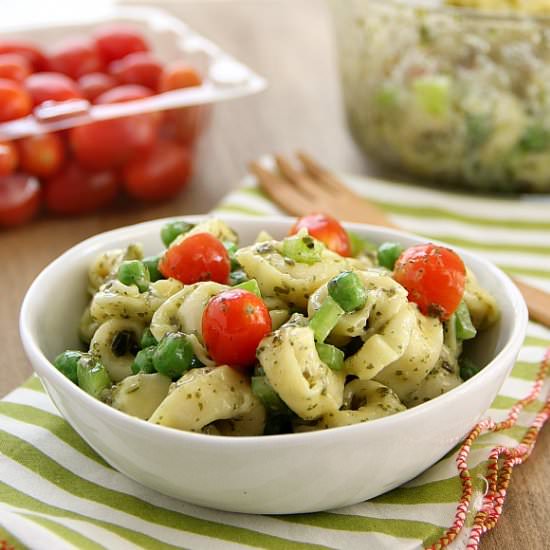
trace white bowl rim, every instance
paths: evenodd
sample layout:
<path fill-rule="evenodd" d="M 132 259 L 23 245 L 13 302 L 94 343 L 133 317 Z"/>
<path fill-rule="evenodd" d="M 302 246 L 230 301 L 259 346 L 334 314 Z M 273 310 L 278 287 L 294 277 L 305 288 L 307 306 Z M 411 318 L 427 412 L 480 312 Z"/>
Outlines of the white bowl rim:
<path fill-rule="evenodd" d="M 306 443 L 317 438 L 346 438 L 356 432 L 384 430 L 397 423 L 412 420 L 442 406 L 445 400 L 449 401 L 478 386 L 482 386 L 496 364 L 521 347 L 525 336 L 528 318 L 527 308 L 519 291 L 508 276 L 496 266 L 483 258 L 459 247 L 451 246 L 463 258 L 473 258 L 496 277 L 504 287 L 516 313 L 510 337 L 498 354 L 477 374 L 450 391 L 429 401 L 393 415 L 361 423 L 329 429 L 298 433 L 237 437 L 229 437 L 185 431 L 150 423 L 117 410 L 87 394 L 55 368 L 45 356 L 32 336 L 31 326 L 34 296 L 41 291 L 43 281 L 48 279 L 57 266 L 76 254 L 102 244 L 107 248 L 112 238 L 123 238 L 126 232 L 130 235 L 136 231 L 157 226 L 175 219 L 193 222 L 215 217 L 231 223 L 282 223 L 290 225 L 297 218 L 286 216 L 264 216 L 238 215 L 222 213 L 208 213 L 210 214 L 171 216 L 130 225 L 97 234 L 73 246 L 44 268 L 35 279 L 27 291 L 21 307 L 19 329 L 24 348 L 39 377 L 42 371 L 49 371 L 62 389 L 71 393 L 78 399 L 84 399 L 102 415 L 106 415 L 111 421 L 132 429 L 140 429 L 154 437 L 162 435 L 180 442 L 187 438 L 196 444 L 215 445 L 222 443 L 238 449 L 247 448 L 251 445 L 273 446 Z M 436 243 L 451 247 L 444 242 L 430 239 L 409 232 L 366 224 L 342 222 L 347 229 L 386 237 L 391 236 Z"/>

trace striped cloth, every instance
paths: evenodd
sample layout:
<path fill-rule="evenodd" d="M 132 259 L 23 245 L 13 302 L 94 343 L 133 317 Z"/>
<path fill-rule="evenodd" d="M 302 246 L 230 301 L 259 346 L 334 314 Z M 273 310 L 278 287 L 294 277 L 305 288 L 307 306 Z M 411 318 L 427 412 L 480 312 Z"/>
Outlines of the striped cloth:
<path fill-rule="evenodd" d="M 34 377 L 0 401 L 0 550 L 25 548 L 62 550 L 70 548 L 97 549 L 245 548 L 249 547 L 274 549 L 319 548 L 412 550 L 434 544 L 455 521 L 456 509 L 463 492 L 456 464 L 457 448 L 416 479 L 398 489 L 367 502 L 342 509 L 320 513 L 289 516 L 256 516 L 213 511 L 172 499 L 137 484 L 111 468 L 63 420 L 44 391 L 38 379 Z M 393 221 L 406 229 L 479 252 L 509 271 L 550 292 L 550 223 L 543 200 L 524 202 L 455 195 L 349 176 L 344 179 L 359 192 L 374 199 L 387 211 Z M 489 451 L 497 445 L 514 448 L 524 437 L 529 426 L 550 396 L 550 380 L 545 379 L 539 396 L 520 413 L 517 425 L 501 432 L 484 434 L 473 443 L 468 460 L 473 486 L 473 498 L 464 521 L 470 527 L 487 488 L 486 470 Z M 525 343 L 516 366 L 488 413 L 496 422 L 505 418 L 516 401 L 530 392 L 546 347 L 550 346 L 550 331 L 530 322 Z M 249 178 L 242 188 L 228 196 L 218 211 L 263 215 L 279 213 Z M 454 548 L 465 548 L 471 531 L 466 526 L 452 544 Z"/>

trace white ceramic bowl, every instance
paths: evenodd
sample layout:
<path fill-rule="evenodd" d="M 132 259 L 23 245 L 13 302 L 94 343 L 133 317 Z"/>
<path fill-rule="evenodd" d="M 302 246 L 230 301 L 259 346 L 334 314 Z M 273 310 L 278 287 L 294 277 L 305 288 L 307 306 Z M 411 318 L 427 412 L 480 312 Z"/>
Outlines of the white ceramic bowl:
<path fill-rule="evenodd" d="M 480 373 L 445 395 L 396 415 L 361 424 L 309 433 L 257 437 L 233 438 L 185 432 L 151 424 L 126 415 L 92 398 L 57 371 L 50 362 L 61 351 L 78 346 L 77 324 L 86 302 L 86 272 L 89 263 L 99 252 L 137 242 L 143 243 L 146 255 L 161 250 L 159 231 L 165 220 L 157 220 L 104 233 L 76 245 L 47 267 L 36 279 L 27 293 L 21 310 L 20 329 L 25 350 L 54 403 L 73 428 L 112 466 L 146 486 L 195 504 L 231 511 L 254 513 L 293 513 L 319 511 L 356 503 L 385 492 L 411 479 L 438 460 L 463 438 L 489 407 L 513 365 L 523 340 L 527 321 L 526 307 L 518 291 L 505 274 L 485 260 L 464 251 L 458 251 L 485 288 L 495 296 L 503 314 L 499 324 L 479 337 L 476 347 L 477 359 L 488 364 Z M 261 228 L 278 237 L 285 235 L 293 220 L 289 218 L 252 218 L 223 216 L 240 233 L 242 243 L 251 242 Z M 398 241 L 407 246 L 422 242 L 421 238 L 383 228 L 351 224 L 347 227 L 375 242 Z M 185 217 L 196 222 L 198 217 Z"/>

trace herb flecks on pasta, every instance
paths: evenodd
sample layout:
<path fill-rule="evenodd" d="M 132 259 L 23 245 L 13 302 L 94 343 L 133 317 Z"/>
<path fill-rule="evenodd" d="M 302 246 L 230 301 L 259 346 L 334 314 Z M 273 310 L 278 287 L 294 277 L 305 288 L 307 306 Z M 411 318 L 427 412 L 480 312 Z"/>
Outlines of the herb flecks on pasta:
<path fill-rule="evenodd" d="M 140 244 L 101 253 L 89 268 L 87 287 L 91 297 L 77 328 L 84 349 L 63 351 L 53 362 L 59 371 L 89 394 L 120 411 L 153 424 L 218 436 L 254 436 L 327 429 L 370 421 L 406 410 L 451 390 L 482 369 L 463 353 L 464 344 L 498 321 L 498 306 L 455 252 L 432 243 L 404 249 L 399 243 L 372 244 L 345 231 L 337 220 L 318 214 L 300 219 L 281 241 L 261 231 L 255 244 L 239 247 L 237 234 L 221 220 L 213 219 L 194 225 L 177 219 L 163 226 L 159 240 L 166 248 L 161 254 L 144 258 Z"/>

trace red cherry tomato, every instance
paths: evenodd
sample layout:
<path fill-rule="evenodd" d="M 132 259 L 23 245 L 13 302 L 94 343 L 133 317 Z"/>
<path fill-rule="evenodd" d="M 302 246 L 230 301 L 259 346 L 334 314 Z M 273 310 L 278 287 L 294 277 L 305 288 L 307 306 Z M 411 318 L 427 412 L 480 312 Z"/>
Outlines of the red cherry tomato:
<path fill-rule="evenodd" d="M 130 161 L 123 169 L 124 186 L 129 195 L 140 200 L 164 200 L 174 196 L 186 185 L 189 180 L 192 169 L 191 153 L 188 148 L 168 141 L 161 141 L 146 155 L 137 157 Z"/>
<path fill-rule="evenodd" d="M 231 289 L 214 296 L 208 303 L 203 313 L 202 320 L 202 334 L 207 349 L 210 355 L 218 365 L 224 364 L 244 367 L 252 365 L 256 358 L 256 350 L 261 340 L 271 331 L 272 325 L 268 309 L 261 298 L 250 292 L 240 289 Z"/>
<path fill-rule="evenodd" d="M 162 65 L 150 52 L 137 52 L 128 55 L 122 59 L 114 61 L 109 65 L 109 72 L 122 83 L 127 84 L 139 84 L 154 90 L 158 88 L 160 77 L 162 73 Z"/>
<path fill-rule="evenodd" d="M 38 211 L 40 206 L 40 187 L 37 179 L 33 177 L 23 174 L 12 174 L 12 175 L 0 178 L 0 226 L 6 227 L 10 227 L 22 224 L 28 221 L 34 217 Z"/>
<path fill-rule="evenodd" d="M 20 82 L 24 81 L 26 77 L 30 75 L 32 71 L 32 68 L 27 58 L 23 55 L 14 53 L 10 54 L 6 53 L 7 54 L 0 54 L 0 78 L 3 78 Z"/>
<path fill-rule="evenodd" d="M 64 167 L 59 173 L 46 181 L 44 191 L 46 207 L 52 212 L 63 215 L 77 215 L 92 212 L 113 202 L 118 192 L 118 183 L 115 175 L 112 171 L 90 172 L 85 171 L 74 162 Z"/>
<path fill-rule="evenodd" d="M 25 81 L 25 87 L 30 94 L 32 98 L 34 106 L 39 105 L 46 101 L 64 101 L 74 99 L 82 98 L 82 95 L 75 82 L 69 77 L 60 73 L 48 72 L 36 73 L 29 76 Z"/>
<path fill-rule="evenodd" d="M 347 232 L 335 218 L 325 214 L 311 214 L 298 219 L 291 229 L 289 235 L 297 233 L 300 229 L 304 228 L 308 230 L 309 234 L 316 239 L 322 242 L 331 250 L 345 257 L 351 256 L 351 246 Z"/>
<path fill-rule="evenodd" d="M 14 172 L 17 166 L 18 162 L 18 154 L 17 149 L 12 142 L 0 142 L 0 177 L 7 176 Z"/>
<path fill-rule="evenodd" d="M 116 81 L 112 76 L 99 72 L 86 74 L 79 78 L 77 84 L 83 95 L 87 99 L 92 102 L 94 102 L 98 96 L 118 85 Z"/>
<path fill-rule="evenodd" d="M 32 43 L 20 40 L 0 40 L 0 54 L 11 53 L 21 54 L 26 58 L 31 65 L 34 71 L 47 71 L 49 68 L 49 64 L 47 59 L 40 49 Z"/>
<path fill-rule="evenodd" d="M 152 90 L 144 86 L 136 84 L 128 84 L 114 87 L 106 91 L 97 97 L 95 101 L 96 104 L 104 104 L 117 103 L 150 97 L 153 93 Z"/>
<path fill-rule="evenodd" d="M 16 119 L 27 115 L 31 112 L 32 106 L 32 102 L 31 98 L 25 89 L 19 84 L 13 81 L 5 79 L 0 79 L 0 122 Z"/>
<path fill-rule="evenodd" d="M 168 110 L 162 113 L 163 117 L 161 127 L 161 134 L 167 139 L 173 140 L 186 145 L 191 146 L 201 133 L 209 121 L 210 109 L 208 105 L 201 105 L 199 106 L 187 107 Z"/>
<path fill-rule="evenodd" d="M 50 133 L 38 135 L 22 139 L 19 143 L 19 147 L 20 163 L 23 170 L 31 174 L 43 177 L 47 177 L 56 173 L 61 167 L 65 158 L 65 151 L 63 142 L 59 135 Z"/>
<path fill-rule="evenodd" d="M 130 26 L 122 24 L 109 24 L 98 28 L 93 34 L 97 48 L 105 63 L 109 63 L 122 58 L 132 53 L 139 52 L 148 51 L 149 47 L 143 36 L 136 30 Z"/>
<path fill-rule="evenodd" d="M 165 252 L 159 263 L 159 269 L 164 276 L 174 278 L 185 284 L 190 284 L 201 281 L 207 281 L 211 280 L 219 283 L 226 284 L 230 273 L 230 260 L 226 249 L 222 243 L 210 233 L 198 233 L 185 238 L 180 242 L 169 247 Z"/>
<path fill-rule="evenodd" d="M 438 317 L 442 320 L 447 320 L 457 308 L 463 296 L 466 276 L 466 269 L 460 257 L 453 250 L 431 243 L 407 248 L 396 261 L 393 278 L 408 290 L 408 300 L 416 303 L 423 314 Z"/>
<path fill-rule="evenodd" d="M 163 69 L 159 83 L 159 92 L 163 92 L 171 90 L 184 88 L 188 87 L 199 86 L 202 84 L 202 79 L 198 72 L 186 62 L 180 61 L 169 64 Z"/>
<path fill-rule="evenodd" d="M 95 44 L 92 40 L 82 37 L 73 37 L 65 39 L 53 46 L 50 52 L 49 59 L 51 70 L 62 73 L 69 76 L 74 79 L 77 79 L 83 75 L 90 73 L 98 72 L 103 69 L 103 63 Z"/>

